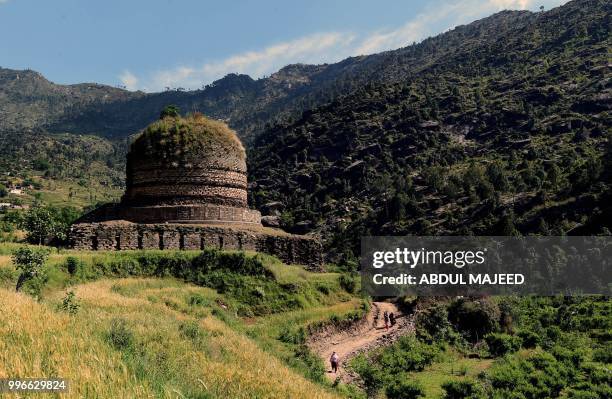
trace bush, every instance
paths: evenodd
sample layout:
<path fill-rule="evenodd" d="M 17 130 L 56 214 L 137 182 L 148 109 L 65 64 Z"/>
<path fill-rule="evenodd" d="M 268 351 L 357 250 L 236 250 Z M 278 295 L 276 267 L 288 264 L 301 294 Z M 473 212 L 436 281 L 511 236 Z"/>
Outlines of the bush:
<path fill-rule="evenodd" d="M 442 387 L 445 392 L 444 399 L 479 399 L 485 397 L 482 389 L 475 381 L 469 380 L 462 380 L 460 381 L 450 381 L 443 384 Z"/>
<path fill-rule="evenodd" d="M 348 274 L 341 274 L 339 277 L 339 283 L 340 287 L 349 293 L 354 293 L 356 289 L 357 283 L 355 278 Z"/>
<path fill-rule="evenodd" d="M 49 254 L 46 249 L 34 249 L 26 247 L 21 247 L 14 252 L 12 256 L 12 261 L 16 269 L 20 272 L 16 286 L 16 291 L 20 290 L 26 282 L 30 281 L 30 293 L 35 296 L 39 296 L 41 288 L 46 282 L 46 277 L 43 268 L 45 262 Z"/>
<path fill-rule="evenodd" d="M 83 264 L 82 263 L 78 258 L 72 256 L 68 256 L 70 257 L 67 257 L 65 265 L 67 270 L 70 275 L 74 276 L 81 272 L 83 268 Z"/>
<path fill-rule="evenodd" d="M 134 335 L 132 331 L 127 324 L 124 319 L 112 319 L 111 322 L 110 331 L 109 329 L 108 338 L 110 343 L 115 349 L 122 350 L 126 350 L 132 348 L 134 343 Z"/>
<path fill-rule="evenodd" d="M 295 344 L 304 344 L 306 340 L 306 332 L 304 328 L 300 327 L 296 329 L 294 328 L 286 327 L 281 330 L 279 336 L 279 340 L 286 343 Z"/>
<path fill-rule="evenodd" d="M 377 360 L 388 374 L 393 375 L 403 372 L 414 371 L 421 371 L 433 362 L 440 352 L 438 348 L 432 345 L 421 342 L 411 336 L 402 336 L 396 343 L 380 353 Z"/>
<path fill-rule="evenodd" d="M 196 341 L 203 337 L 203 333 L 199 325 L 196 321 L 187 321 L 179 325 L 179 331 L 181 335 L 192 340 Z"/>
<path fill-rule="evenodd" d="M 484 298 L 476 300 L 471 300 L 466 298 L 462 298 L 452 303 L 449 308 L 449 320 L 455 325 L 457 329 L 463 332 L 470 341 L 477 341 L 486 335 L 498 330 L 501 313 L 496 303 L 491 298 Z"/>
<path fill-rule="evenodd" d="M 386 387 L 385 392 L 388 399 L 416 399 L 424 396 L 425 394 L 424 390 L 421 385 L 416 382 L 412 381 L 398 380 Z"/>
<path fill-rule="evenodd" d="M 539 345 L 541 340 L 540 336 L 536 333 L 530 330 L 521 330 L 516 334 L 521 338 L 522 342 L 522 346 L 525 348 L 534 348 L 538 345 Z"/>
<path fill-rule="evenodd" d="M 0 267 L 0 284 L 5 283 L 13 283 L 16 277 L 15 274 L 11 268 Z"/>
<path fill-rule="evenodd" d="M 300 345 L 295 351 L 294 356 L 294 360 L 296 360 L 300 363 L 299 367 L 303 368 L 307 377 L 312 380 L 321 383 L 325 381 L 325 374 L 326 370 L 322 360 L 319 356 L 313 353 L 304 345 Z"/>
<path fill-rule="evenodd" d="M 70 292 L 67 292 L 60 306 L 60 310 L 68 313 L 72 315 L 76 314 L 78 311 L 80 307 L 80 305 L 77 300 L 74 292 L 72 291 L 68 291 Z"/>
<path fill-rule="evenodd" d="M 516 397 L 539 398 L 549 398 L 558 397 L 559 393 L 572 381 L 572 370 L 548 353 L 536 353 L 526 358 L 510 355 L 495 363 L 486 373 L 485 378 L 495 392 L 494 397 Z M 513 396 L 505 396 L 505 392 L 511 392 Z"/>
<path fill-rule="evenodd" d="M 351 369 L 358 373 L 364 384 L 366 389 L 370 395 L 368 396 L 375 396 L 374 394 L 380 389 L 383 384 L 384 376 L 383 370 L 378 366 L 369 361 L 363 354 L 360 354 L 351 361 Z"/>
<path fill-rule="evenodd" d="M 489 352 L 490 352 L 492 356 L 499 357 L 505 355 L 506 353 L 513 352 L 517 351 L 520 347 L 522 342 L 520 337 L 510 335 L 502 333 L 494 333 L 486 336 L 485 339 L 489 348 Z"/>
<path fill-rule="evenodd" d="M 193 294 L 189 297 L 188 302 L 190 306 L 199 306 L 208 305 L 210 302 L 203 296 L 200 294 L 197 293 Z"/>
<path fill-rule="evenodd" d="M 601 348 L 595 349 L 593 352 L 592 356 L 594 361 L 604 363 L 612 363 L 612 343 L 607 343 L 607 345 Z"/>
<path fill-rule="evenodd" d="M 448 312 L 447 307 L 443 304 L 436 304 L 418 313 L 415 318 L 415 327 L 417 335 L 420 338 L 428 341 L 441 340 L 451 342 L 455 342 L 457 334 L 448 319 Z"/>

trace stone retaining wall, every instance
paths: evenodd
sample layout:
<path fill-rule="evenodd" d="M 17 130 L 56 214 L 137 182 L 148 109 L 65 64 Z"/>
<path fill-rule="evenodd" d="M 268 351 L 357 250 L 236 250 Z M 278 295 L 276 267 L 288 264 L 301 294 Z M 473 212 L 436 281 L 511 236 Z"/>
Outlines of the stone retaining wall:
<path fill-rule="evenodd" d="M 77 223 L 72 226 L 69 239 L 73 248 L 80 250 L 126 250 L 149 249 L 170 249 L 199 250 L 209 247 L 234 250 L 250 250 L 274 255 L 286 263 L 306 265 L 311 268 L 318 269 L 322 264 L 322 248 L 320 242 L 313 238 L 291 235 L 274 235 L 269 233 L 210 226 L 199 226 L 175 224 L 139 224 L 115 221 L 98 223 Z"/>

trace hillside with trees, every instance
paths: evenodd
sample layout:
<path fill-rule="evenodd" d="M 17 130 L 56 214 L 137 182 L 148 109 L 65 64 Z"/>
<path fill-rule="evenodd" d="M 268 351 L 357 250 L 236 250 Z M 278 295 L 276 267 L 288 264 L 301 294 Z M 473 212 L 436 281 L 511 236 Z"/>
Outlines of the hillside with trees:
<path fill-rule="evenodd" d="M 198 111 L 215 118 L 227 120 L 243 139 L 249 142 L 265 130 L 266 126 L 299 118 L 302 112 L 326 103 L 370 84 L 405 82 L 433 69 L 465 69 L 482 50 L 496 59 L 488 59 L 488 67 L 503 70 L 504 64 L 515 65 L 521 60 L 511 58 L 504 50 L 526 46 L 534 48 L 539 44 L 554 45 L 551 40 L 564 40 L 564 34 L 593 34 L 603 41 L 608 32 L 602 19 L 610 20 L 606 2 L 595 0 L 578 0 L 559 8 L 542 13 L 523 11 L 505 11 L 400 49 L 366 56 L 351 57 L 335 64 L 311 65 L 298 64 L 287 66 L 268 77 L 255 80 L 246 75 L 231 74 L 198 90 L 186 91 L 181 88 L 170 88 L 160 93 L 131 92 L 121 89 L 95 84 L 61 85 L 53 84 L 36 72 L 0 69 L 0 131 L 36 129 L 52 132 L 66 132 L 113 137 L 133 134 L 156 118 L 160 110 L 168 104 L 176 104 L 185 112 Z M 569 30 L 566 21 L 571 25 L 576 32 Z M 601 15 L 588 15 L 591 10 Z"/>
<path fill-rule="evenodd" d="M 304 112 L 296 122 L 278 125 L 261 134 L 251 147 L 252 199 L 256 206 L 266 211 L 266 204 L 280 202 L 275 209 L 283 226 L 294 231 L 317 231 L 327 238 L 332 253 L 342 248 L 358 249 L 358 236 L 374 234 L 469 234 L 484 235 L 604 233 L 610 225 L 610 109 L 612 105 L 612 86 L 610 70 L 610 3 L 593 1 L 576 1 L 551 11 L 525 18 L 525 23 L 508 32 L 493 46 L 487 40 L 466 42 L 452 55 L 434 63 L 402 82 L 371 83 L 323 106 Z"/>
<path fill-rule="evenodd" d="M 610 224 L 609 188 L 609 148 L 605 149 L 610 129 L 610 4 L 599 0 L 577 0 L 541 13 L 505 11 L 395 51 L 347 59 L 334 65 L 291 65 L 266 78 L 254 80 L 244 75 L 230 75 L 197 91 L 168 90 L 162 93 L 145 94 L 91 84 L 64 86 L 52 84 L 36 72 L 2 70 L 0 90 L 1 133 L 0 168 L 18 180 L 33 181 L 52 190 L 59 185 L 64 193 L 58 198 L 67 199 L 75 188 L 83 188 L 77 208 L 116 198 L 123 185 L 125 151 L 133 133 L 157 117 L 161 108 L 174 103 L 185 113 L 197 110 L 228 121 L 248 145 L 252 204 L 292 231 L 322 233 L 330 247 L 356 246 L 356 237 L 365 234 L 406 234 L 599 233 Z M 4 178 L 3 185 L 11 184 L 12 178 Z"/>

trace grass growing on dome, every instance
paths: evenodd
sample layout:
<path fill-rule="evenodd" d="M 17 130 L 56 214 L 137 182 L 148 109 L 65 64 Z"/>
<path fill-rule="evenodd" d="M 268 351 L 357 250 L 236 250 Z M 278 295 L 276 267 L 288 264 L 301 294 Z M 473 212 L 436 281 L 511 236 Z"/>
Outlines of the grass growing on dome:
<path fill-rule="evenodd" d="M 200 113 L 193 113 L 183 117 L 167 116 L 148 125 L 131 145 L 131 152 L 139 154 L 170 159 L 190 154 L 200 154 L 203 150 L 222 149 L 244 161 L 246 156 L 244 147 L 234 131 L 227 126 L 224 122 L 211 119 L 206 117 Z M 220 154 L 221 157 L 227 154 Z"/>

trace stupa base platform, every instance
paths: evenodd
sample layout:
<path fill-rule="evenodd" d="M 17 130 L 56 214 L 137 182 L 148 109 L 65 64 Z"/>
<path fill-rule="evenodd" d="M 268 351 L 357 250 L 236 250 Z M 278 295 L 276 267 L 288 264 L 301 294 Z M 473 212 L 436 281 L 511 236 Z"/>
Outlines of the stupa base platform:
<path fill-rule="evenodd" d="M 157 223 L 206 224 L 211 223 L 254 224 L 261 225 L 261 215 L 259 211 L 247 208 L 213 204 L 191 204 L 136 206 L 130 206 L 122 204 L 106 204 L 82 217 L 78 222 L 91 222 L 121 220 L 148 224 Z"/>
<path fill-rule="evenodd" d="M 121 220 L 98 222 L 81 222 L 73 225 L 69 237 L 73 248 L 80 250 L 143 250 L 152 249 L 201 250 L 208 247 L 233 250 L 257 251 L 275 256 L 289 264 L 298 264 L 317 269 L 322 265 L 322 248 L 320 242 L 314 238 L 290 234 L 280 230 L 247 223 L 218 224 L 210 223 L 203 224 L 153 223 L 137 223 Z"/>

